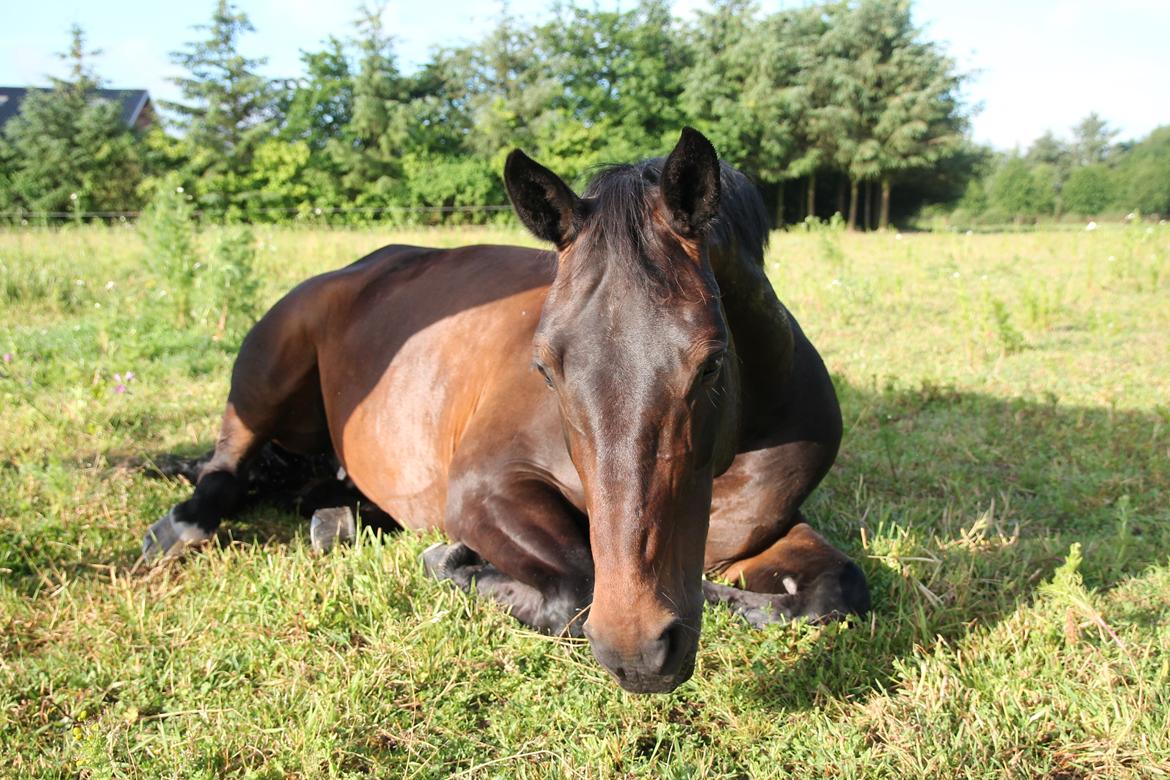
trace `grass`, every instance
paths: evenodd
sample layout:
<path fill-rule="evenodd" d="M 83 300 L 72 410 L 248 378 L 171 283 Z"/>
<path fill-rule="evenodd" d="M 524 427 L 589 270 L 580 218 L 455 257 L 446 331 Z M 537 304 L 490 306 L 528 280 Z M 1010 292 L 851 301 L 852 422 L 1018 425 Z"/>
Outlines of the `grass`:
<path fill-rule="evenodd" d="M 708 609 L 696 677 L 669 696 L 635 698 L 612 684 L 581 642 L 549 639 L 520 628 L 501 610 L 423 578 L 416 556 L 432 540 L 403 534 L 320 557 L 310 554 L 301 521 L 260 509 L 226 525 L 219 545 L 176 565 L 142 573 L 131 570 L 144 528 L 189 490 L 180 483 L 147 479 L 135 460 L 202 451 L 212 444 L 239 333 L 219 340 L 213 311 L 178 328 L 136 233 L 127 228 L 0 231 L 0 352 L 12 354 L 0 371 L 0 773 L 21 777 L 612 777 L 1159 777 L 1170 770 L 1170 226 L 1133 226 L 1092 232 L 1039 232 L 1021 235 L 776 234 L 767 261 L 777 288 L 824 354 L 842 396 L 847 432 L 838 465 L 809 504 L 814 523 L 859 560 L 871 580 L 876 610 L 869 620 L 844 626 L 788 625 L 751 632 L 721 609 Z M 260 229 L 258 260 L 263 305 L 309 273 L 338 266 L 390 240 L 445 245 L 527 241 L 518 231 L 470 228 L 409 232 Z"/>

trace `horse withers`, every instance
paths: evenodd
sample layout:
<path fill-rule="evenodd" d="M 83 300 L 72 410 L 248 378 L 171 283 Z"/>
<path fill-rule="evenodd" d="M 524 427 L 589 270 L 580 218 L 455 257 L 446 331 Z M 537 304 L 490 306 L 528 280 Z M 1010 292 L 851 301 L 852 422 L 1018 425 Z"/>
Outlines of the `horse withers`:
<path fill-rule="evenodd" d="M 450 541 L 423 554 L 427 572 L 505 604 L 520 621 L 543 632 L 585 634 L 599 662 L 630 692 L 670 692 L 693 674 L 704 601 L 723 601 L 754 624 L 797 617 L 823 619 L 867 611 L 870 597 L 862 570 L 810 528 L 799 508 L 832 465 L 841 437 L 840 411 L 832 383 L 817 352 L 776 296 L 762 269 L 768 224 L 761 200 L 746 177 L 721 162 L 702 134 L 686 127 L 670 156 L 604 169 L 579 197 L 560 178 L 516 149 L 507 159 L 504 182 L 518 217 L 536 236 L 556 246 L 555 252 L 504 246 L 475 246 L 446 250 L 394 245 L 297 286 L 260 319 L 241 345 L 214 454 L 201 470 L 193 495 L 152 526 L 144 544 L 145 557 L 156 558 L 209 538 L 246 492 L 248 465 L 268 441 L 303 454 L 331 451 L 363 496 L 409 529 L 440 529 Z"/>

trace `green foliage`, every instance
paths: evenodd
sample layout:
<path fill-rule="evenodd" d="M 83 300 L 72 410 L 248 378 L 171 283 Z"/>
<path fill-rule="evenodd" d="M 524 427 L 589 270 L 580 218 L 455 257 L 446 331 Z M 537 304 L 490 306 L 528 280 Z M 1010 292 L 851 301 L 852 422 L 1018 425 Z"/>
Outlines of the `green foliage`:
<path fill-rule="evenodd" d="M 120 126 L 115 106 L 84 98 L 88 87 L 97 84 L 78 30 L 69 56 L 71 75 L 49 92 L 31 97 L 0 143 L 0 208 L 68 212 L 134 209 L 170 173 L 177 173 L 201 213 L 213 221 L 488 222 L 506 201 L 500 177 L 504 156 L 520 146 L 578 186 L 600 165 L 664 154 L 687 123 L 708 133 L 723 157 L 759 182 L 779 224 L 822 218 L 839 209 L 851 227 L 883 227 L 925 204 L 959 204 L 954 223 L 1025 222 L 1066 213 L 1170 213 L 1170 154 L 1165 133 L 1135 144 L 1115 144 L 1116 132 L 1095 113 L 1078 123 L 1067 141 L 1047 132 L 1022 155 L 996 155 L 967 138 L 966 78 L 946 51 L 914 24 L 911 0 L 828 1 L 765 13 L 754 0 L 713 0 L 686 20 L 673 16 L 668 0 L 641 0 L 614 10 L 572 2 L 556 4 L 550 17 L 534 22 L 502 12 L 482 37 L 462 46 L 435 50 L 417 71 L 400 70 L 383 5 L 364 6 L 350 36 L 301 53 L 301 74 L 272 82 L 259 74 L 264 60 L 244 57 L 240 47 L 253 25 L 229 0 L 219 0 L 197 39 L 173 54 L 182 100 L 168 105 L 172 126 L 137 134 Z"/>
<path fill-rule="evenodd" d="M 160 282 L 158 297 L 173 312 L 177 325 L 186 325 L 191 318 L 197 277 L 201 268 L 197 255 L 196 238 L 191 197 L 180 184 L 178 176 L 172 175 L 162 181 L 143 214 L 139 227 L 143 236 L 146 252 L 146 264 Z"/>
<path fill-rule="evenodd" d="M 1116 170 L 1115 187 L 1118 207 L 1123 211 L 1170 216 L 1170 125 L 1155 130 L 1146 138 L 1126 152 L 1118 162 Z"/>
<path fill-rule="evenodd" d="M 83 30 L 76 26 L 72 27 L 70 51 L 59 56 L 69 64 L 69 79 L 54 79 L 52 90 L 31 91 L 21 103 L 19 114 L 4 126 L 0 144 L 0 208 L 55 212 L 104 211 L 134 209 L 139 201 L 137 189 L 143 176 L 142 151 L 133 131 L 122 122 L 120 105 L 96 97 L 93 92 L 102 85 L 89 62 L 98 52 L 86 50 Z"/>
<path fill-rule="evenodd" d="M 225 229 L 219 233 L 212 247 L 207 271 L 205 275 L 206 287 L 202 290 L 216 319 L 216 337 L 226 334 L 241 338 L 260 313 L 258 297 L 260 284 L 256 269 L 256 238 L 251 229 L 244 226 L 236 226 Z"/>
<path fill-rule="evenodd" d="M 995 209 L 1006 218 L 1017 221 L 1040 214 L 1051 214 L 1055 205 L 1055 196 L 1049 184 L 1050 177 L 1046 176 L 1042 167 L 1030 165 L 1022 158 L 1013 156 L 1002 161 L 988 183 L 989 208 Z"/>
<path fill-rule="evenodd" d="M 1099 215 L 1118 200 L 1113 191 L 1113 178 L 1110 171 L 1104 164 L 1096 163 L 1079 167 L 1073 170 L 1062 190 L 1062 207 L 1064 212 L 1088 216 Z"/>
<path fill-rule="evenodd" d="M 176 116 L 184 158 L 182 174 L 201 208 L 219 215 L 237 215 L 250 194 L 249 176 L 256 151 L 274 128 L 273 91 L 268 81 L 256 72 L 266 60 L 245 58 L 239 51 L 240 37 L 254 30 L 246 14 L 237 11 L 228 0 L 218 0 L 210 23 L 196 27 L 207 34 L 203 40 L 188 43 L 185 48 L 172 54 L 173 63 L 186 73 L 172 80 L 182 92 L 182 102 L 165 104 Z"/>

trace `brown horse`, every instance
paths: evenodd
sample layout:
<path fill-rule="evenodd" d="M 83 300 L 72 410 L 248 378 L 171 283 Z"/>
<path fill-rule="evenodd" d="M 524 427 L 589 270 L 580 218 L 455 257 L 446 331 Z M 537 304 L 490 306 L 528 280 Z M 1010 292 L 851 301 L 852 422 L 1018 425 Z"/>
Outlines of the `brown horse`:
<path fill-rule="evenodd" d="M 423 560 L 429 573 L 503 602 L 522 623 L 552 633 L 584 631 L 599 662 L 630 692 L 670 691 L 692 674 L 704 600 L 725 601 L 754 623 L 801 616 L 817 619 L 867 611 L 870 597 L 861 569 L 812 530 L 798 510 L 836 458 L 842 424 L 835 392 L 819 355 L 776 296 L 762 269 L 768 228 L 762 202 L 747 178 L 720 162 L 707 138 L 687 127 L 669 157 L 606 169 L 577 197 L 561 179 L 517 150 L 508 157 L 504 179 L 517 215 L 535 235 L 556 245 L 555 253 L 505 246 L 476 246 L 447 250 L 392 246 L 299 285 L 264 315 L 242 343 L 214 456 L 203 468 L 192 498 L 179 504 L 148 532 L 143 553 L 150 559 L 207 539 L 242 499 L 248 463 L 269 440 L 304 454 L 331 450 L 363 495 L 409 529 L 441 529 L 453 543 L 428 550 Z M 704 580 L 704 571 L 740 587 Z"/>

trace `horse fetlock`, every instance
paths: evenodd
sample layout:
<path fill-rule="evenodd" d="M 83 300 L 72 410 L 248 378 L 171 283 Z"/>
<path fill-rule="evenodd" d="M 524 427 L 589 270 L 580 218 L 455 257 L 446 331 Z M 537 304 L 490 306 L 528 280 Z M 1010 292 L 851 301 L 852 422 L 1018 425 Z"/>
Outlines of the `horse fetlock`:
<path fill-rule="evenodd" d="M 799 615 L 800 603 L 798 597 L 791 593 L 764 593 L 745 590 L 705 580 L 703 584 L 703 592 L 706 602 L 724 604 L 734 613 L 739 615 L 754 628 L 761 628 L 768 624 L 785 622 Z"/>
<path fill-rule="evenodd" d="M 178 506 L 150 527 L 143 540 L 142 558 L 150 563 L 161 559 L 180 556 L 190 548 L 207 542 L 214 534 L 193 523 L 187 522 L 176 516 Z"/>
<path fill-rule="evenodd" d="M 350 544 L 356 536 L 356 522 L 353 512 L 349 506 L 318 509 L 313 513 L 310 526 L 310 539 L 313 550 L 322 553 L 327 552 L 340 544 Z"/>

